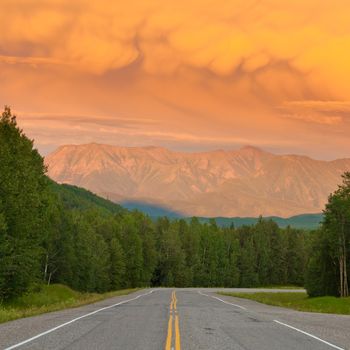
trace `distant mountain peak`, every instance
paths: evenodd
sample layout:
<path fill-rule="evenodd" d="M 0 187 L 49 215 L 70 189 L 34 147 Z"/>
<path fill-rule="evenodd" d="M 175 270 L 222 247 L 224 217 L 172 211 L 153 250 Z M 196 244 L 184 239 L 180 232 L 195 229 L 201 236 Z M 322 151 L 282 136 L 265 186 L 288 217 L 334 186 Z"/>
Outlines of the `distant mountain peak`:
<path fill-rule="evenodd" d="M 285 217 L 306 213 L 316 213 L 321 212 L 330 192 L 334 191 L 340 182 L 342 172 L 350 170 L 350 159 L 342 159 L 330 162 L 314 160 L 304 156 L 287 155 L 283 156 L 272 154 L 250 144 L 235 151 L 218 151 L 189 153 L 171 151 L 165 148 L 153 146 L 139 147 L 124 147 L 93 143 L 84 145 L 64 145 L 45 158 L 49 176 L 58 182 L 71 184 L 84 187 L 98 194 L 108 194 L 109 198 L 118 202 L 129 201 L 137 201 L 153 203 L 190 216 L 223 217 L 244 216 L 273 215 Z"/>
<path fill-rule="evenodd" d="M 237 151 L 240 153 L 247 154 L 251 155 L 258 156 L 264 155 L 271 154 L 271 153 L 264 150 L 258 147 L 250 145 L 246 145 L 242 147 Z"/>
<path fill-rule="evenodd" d="M 261 148 L 251 145 L 245 145 L 240 148 L 241 151 L 245 151 L 260 152 L 258 153 L 264 152 Z"/>

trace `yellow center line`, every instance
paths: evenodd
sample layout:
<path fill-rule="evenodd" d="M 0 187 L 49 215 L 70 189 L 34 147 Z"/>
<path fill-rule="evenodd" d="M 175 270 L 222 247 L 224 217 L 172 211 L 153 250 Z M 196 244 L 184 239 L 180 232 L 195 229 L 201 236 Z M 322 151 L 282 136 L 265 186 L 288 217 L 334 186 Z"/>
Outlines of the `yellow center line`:
<path fill-rule="evenodd" d="M 180 335 L 179 324 L 179 320 L 178 315 L 175 315 L 175 349 L 177 350 L 181 350 Z"/>
<path fill-rule="evenodd" d="M 167 350 L 171 350 L 172 334 L 172 315 L 171 313 L 169 318 L 168 325 L 168 333 L 166 342 L 166 346 L 165 349 Z"/>
<path fill-rule="evenodd" d="M 172 297 L 170 305 L 170 314 L 168 324 L 168 330 L 165 350 L 181 350 L 180 332 L 179 325 L 179 316 L 178 318 L 176 307 L 177 309 L 177 302 L 176 293 L 174 290 L 172 293 Z M 173 335 L 173 319 L 174 317 L 175 337 L 175 347 L 172 347 Z"/>
<path fill-rule="evenodd" d="M 173 291 L 172 294 L 172 298 L 170 306 L 170 310 L 173 310 L 174 300 L 173 292 L 174 293 Z"/>

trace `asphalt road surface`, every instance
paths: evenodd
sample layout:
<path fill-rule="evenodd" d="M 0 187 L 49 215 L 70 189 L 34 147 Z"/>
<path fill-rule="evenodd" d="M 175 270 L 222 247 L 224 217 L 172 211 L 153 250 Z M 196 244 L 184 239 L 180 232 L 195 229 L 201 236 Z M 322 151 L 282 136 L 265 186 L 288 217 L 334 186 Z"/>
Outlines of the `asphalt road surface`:
<path fill-rule="evenodd" d="M 232 349 L 239 350 L 275 350 L 304 349 L 308 350 L 325 349 L 350 349 L 350 316 L 309 313 L 301 312 L 260 304 L 253 301 L 217 295 L 213 289 L 155 289 L 153 290 L 143 290 L 126 296 L 113 298 L 82 307 L 55 312 L 5 323 L 0 325 L 0 349 L 32 349 L 49 350 L 53 349 L 90 350 L 120 349 L 125 350 L 159 350 L 195 350 L 199 349 L 220 350 Z"/>

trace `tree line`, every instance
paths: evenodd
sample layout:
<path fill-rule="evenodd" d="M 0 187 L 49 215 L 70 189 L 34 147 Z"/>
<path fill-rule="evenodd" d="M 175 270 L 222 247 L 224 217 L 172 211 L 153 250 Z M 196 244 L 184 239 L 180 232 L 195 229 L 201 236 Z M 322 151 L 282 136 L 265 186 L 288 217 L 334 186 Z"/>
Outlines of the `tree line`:
<path fill-rule="evenodd" d="M 15 118 L 7 106 L 0 120 L 0 299 L 8 299 L 26 292 L 30 286 L 36 283 L 63 283 L 79 291 L 100 292 L 122 288 L 152 286 L 203 287 L 250 287 L 287 284 L 306 285 L 311 294 L 319 295 L 339 292 L 338 269 L 342 269 L 342 289 L 346 284 L 347 279 L 349 239 L 348 233 L 349 227 L 348 212 L 344 213 L 343 238 L 324 241 L 324 237 L 337 228 L 338 219 L 327 213 L 333 211 L 331 203 L 326 211 L 324 229 L 312 232 L 290 228 L 282 229 L 271 220 L 260 219 L 257 224 L 236 228 L 232 226 L 227 228 L 219 227 L 213 219 L 208 223 L 201 223 L 195 218 L 190 220 L 161 218 L 155 221 L 140 212 L 130 212 L 85 190 L 72 186 L 55 184 L 47 178 L 43 159 L 33 147 L 33 141 L 29 140 L 18 126 Z M 333 276 L 332 289 L 321 287 L 328 285 L 331 279 L 315 280 L 320 277 L 319 269 L 322 264 L 325 274 Z M 327 249 L 330 241 L 338 244 L 334 252 Z M 335 267 L 334 261 L 340 262 Z"/>
<path fill-rule="evenodd" d="M 324 211 L 324 219 L 321 228 L 313 233 L 311 238 L 309 262 L 306 274 L 306 287 L 309 295 L 316 296 L 331 295 L 345 297 L 349 296 L 350 255 L 350 172 L 347 172 L 342 175 L 343 181 L 336 191 L 330 195 Z"/>

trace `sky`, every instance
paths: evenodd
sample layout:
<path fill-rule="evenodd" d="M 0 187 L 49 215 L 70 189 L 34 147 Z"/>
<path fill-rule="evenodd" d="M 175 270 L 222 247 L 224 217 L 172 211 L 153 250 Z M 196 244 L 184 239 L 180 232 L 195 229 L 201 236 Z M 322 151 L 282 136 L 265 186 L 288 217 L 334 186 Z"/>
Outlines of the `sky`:
<path fill-rule="evenodd" d="M 321 1 L 317 0 L 167 0 L 116 0 L 0 0 L 0 105 L 10 105 L 25 133 L 34 140 L 40 152 L 45 155 L 60 145 L 96 142 L 124 146 L 156 145 L 182 151 L 204 151 L 218 149 L 236 149 L 245 145 L 252 145 L 278 154 L 291 153 L 304 154 L 317 159 L 332 159 L 350 156 L 350 2 L 346 0 Z"/>

